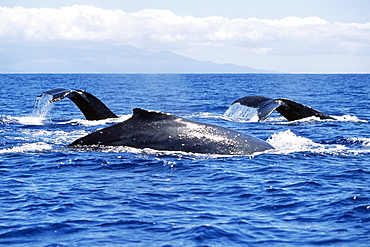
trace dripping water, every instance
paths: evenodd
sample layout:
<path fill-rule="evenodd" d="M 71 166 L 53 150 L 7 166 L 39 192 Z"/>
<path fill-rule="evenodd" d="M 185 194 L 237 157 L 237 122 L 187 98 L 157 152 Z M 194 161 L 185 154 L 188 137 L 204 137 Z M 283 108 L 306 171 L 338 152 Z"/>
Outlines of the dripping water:
<path fill-rule="evenodd" d="M 253 122 L 258 122 L 258 119 L 257 110 L 258 109 L 249 107 L 239 104 L 241 103 L 235 103 L 228 108 L 224 114 L 225 117 L 230 118 L 234 120 L 239 120 Z"/>
<path fill-rule="evenodd" d="M 43 124 L 51 122 L 49 114 L 53 107 L 53 103 L 50 103 L 51 98 L 52 100 L 52 95 L 47 94 L 43 94 L 39 96 L 38 96 L 35 101 L 34 106 L 32 113 L 28 116 L 23 117 L 19 117 L 17 118 L 19 123 L 29 125 L 43 125 Z"/>
<path fill-rule="evenodd" d="M 48 94 L 43 94 L 39 96 L 38 96 L 35 101 L 34 108 L 32 114 L 33 117 L 45 118 L 53 108 L 53 104 L 51 103 L 50 102 L 53 97 L 52 95 Z"/>

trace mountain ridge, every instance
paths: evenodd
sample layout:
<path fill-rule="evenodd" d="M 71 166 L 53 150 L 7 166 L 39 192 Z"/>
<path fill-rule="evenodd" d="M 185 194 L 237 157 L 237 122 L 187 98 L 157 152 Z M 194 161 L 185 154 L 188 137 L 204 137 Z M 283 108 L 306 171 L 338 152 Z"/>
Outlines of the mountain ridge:
<path fill-rule="evenodd" d="M 268 73 L 269 71 L 260 70 L 245 66 L 242 66 L 230 63 L 220 64 L 208 61 L 202 61 L 179 55 L 169 51 L 162 51 L 156 52 L 144 50 L 133 46 L 126 45 L 122 45 L 100 42 L 76 41 L 62 42 L 64 41 L 50 41 L 48 42 L 1 42 L 0 57 L 0 73 Z"/>

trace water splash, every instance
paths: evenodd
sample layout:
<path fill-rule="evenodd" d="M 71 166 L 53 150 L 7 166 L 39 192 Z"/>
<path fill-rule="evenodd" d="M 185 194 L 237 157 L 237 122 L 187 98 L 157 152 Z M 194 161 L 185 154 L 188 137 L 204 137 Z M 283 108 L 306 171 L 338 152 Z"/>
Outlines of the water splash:
<path fill-rule="evenodd" d="M 224 116 L 233 120 L 239 120 L 251 122 L 258 122 L 257 110 L 258 109 L 249 107 L 239 104 L 241 103 L 235 103 L 228 108 L 224 114 Z"/>
<path fill-rule="evenodd" d="M 20 117 L 14 117 L 19 123 L 27 125 L 42 125 L 51 121 L 49 118 L 49 114 L 53 107 L 53 103 L 49 103 L 53 96 L 46 94 L 42 94 L 42 95 L 37 97 L 35 101 L 34 108 L 32 112 L 33 113 L 28 116 Z"/>
<path fill-rule="evenodd" d="M 308 152 L 320 154 L 343 155 L 359 155 L 368 154 L 370 151 L 369 147 L 370 145 L 370 138 L 346 138 L 338 140 L 331 141 L 327 141 L 322 143 L 317 143 L 307 138 L 295 135 L 290 129 L 285 131 L 279 132 L 272 135 L 267 141 L 271 145 L 276 149 L 266 151 L 267 153 L 286 154 L 297 152 Z"/>
<path fill-rule="evenodd" d="M 35 117 L 46 117 L 52 109 L 54 104 L 50 103 L 53 97 L 52 95 L 48 94 L 42 94 L 42 95 L 37 97 L 35 103 L 32 115 Z"/>
<path fill-rule="evenodd" d="M 288 153 L 302 151 L 308 151 L 320 145 L 307 138 L 301 137 L 294 134 L 291 130 L 288 130 L 277 133 L 274 134 L 266 141 L 282 153 Z"/>

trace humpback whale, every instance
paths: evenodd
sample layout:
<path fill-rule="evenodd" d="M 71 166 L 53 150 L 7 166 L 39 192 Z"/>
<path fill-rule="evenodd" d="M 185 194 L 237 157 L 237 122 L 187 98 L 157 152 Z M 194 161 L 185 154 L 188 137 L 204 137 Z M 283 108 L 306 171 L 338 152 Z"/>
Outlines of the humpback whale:
<path fill-rule="evenodd" d="M 232 105 L 238 103 L 245 106 L 254 108 L 258 108 L 257 115 L 259 120 L 257 121 L 262 121 L 272 114 L 273 111 L 275 110 L 285 117 L 288 121 L 292 121 L 314 116 L 323 119 L 336 119 L 332 117 L 319 111 L 307 106 L 302 104 L 285 98 L 273 99 L 266 97 L 253 95 L 255 96 L 249 96 L 238 99 L 231 104 Z"/>
<path fill-rule="evenodd" d="M 256 152 L 260 152 L 274 148 L 271 145 L 262 140 L 240 132 L 214 125 L 197 122 L 169 114 L 155 111 L 149 111 L 139 108 L 134 108 L 132 117 L 124 121 L 94 132 L 76 140 L 67 146 L 83 146 L 87 145 L 110 146 L 125 146 L 137 148 L 149 148 L 157 150 L 176 151 L 181 151 L 194 153 L 230 155 L 250 155 Z M 72 100 L 79 108 L 88 120 L 96 120 L 113 117 L 117 117 L 109 108 L 93 95 L 82 90 L 74 90 L 58 88 L 42 93 L 54 96 L 49 102 L 56 102 L 66 97 Z"/>
<path fill-rule="evenodd" d="M 117 116 L 103 103 L 97 98 L 91 94 L 85 91 L 81 90 L 74 90 L 62 88 L 57 88 L 45 92 L 38 96 L 39 97 L 46 94 L 54 97 L 50 101 L 50 103 L 56 102 L 61 100 L 66 97 L 73 101 L 81 111 L 84 115 L 87 120 L 99 120 L 109 118 L 117 118 Z"/>
<path fill-rule="evenodd" d="M 256 152 L 261 152 L 273 148 L 270 144 L 257 138 L 229 129 L 214 125 L 197 122 L 165 113 L 145 110 L 138 108 L 134 108 L 132 117 L 125 121 L 94 132 L 71 143 L 69 146 L 84 145 L 125 146 L 137 148 L 149 148 L 157 150 L 178 151 L 197 153 L 206 153 L 228 155 L 250 155 Z"/>

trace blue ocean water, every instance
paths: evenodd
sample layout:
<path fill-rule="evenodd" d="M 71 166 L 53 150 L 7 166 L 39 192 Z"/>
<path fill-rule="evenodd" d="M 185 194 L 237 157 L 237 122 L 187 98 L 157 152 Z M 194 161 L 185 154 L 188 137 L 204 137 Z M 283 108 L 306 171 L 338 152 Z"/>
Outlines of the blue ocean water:
<path fill-rule="evenodd" d="M 283 74 L 1 74 L 0 79 L 1 84 L 0 141 L 0 246 L 368 246 L 370 241 L 370 115 L 369 111 L 370 93 L 370 75 L 352 74 L 305 75 Z M 102 150 L 76 149 L 65 146 L 74 140 L 98 129 L 128 118 L 135 107 L 166 112 L 197 121 L 214 124 L 244 132 L 268 141 L 277 149 L 250 156 L 224 156 L 158 151 L 147 149 L 113 148 Z M 264 123 L 232 118 L 225 115 L 234 100 L 249 95 L 259 95 L 275 98 L 287 98 L 304 104 L 335 117 L 337 120 L 321 120 L 312 118 L 288 122 L 278 114 L 273 114 Z M 48 106 L 53 107 L 44 117 L 34 112 L 36 97 L 43 92 L 58 87 L 86 90 L 96 96 L 121 118 L 87 122 L 77 107 L 68 98 Z"/>

